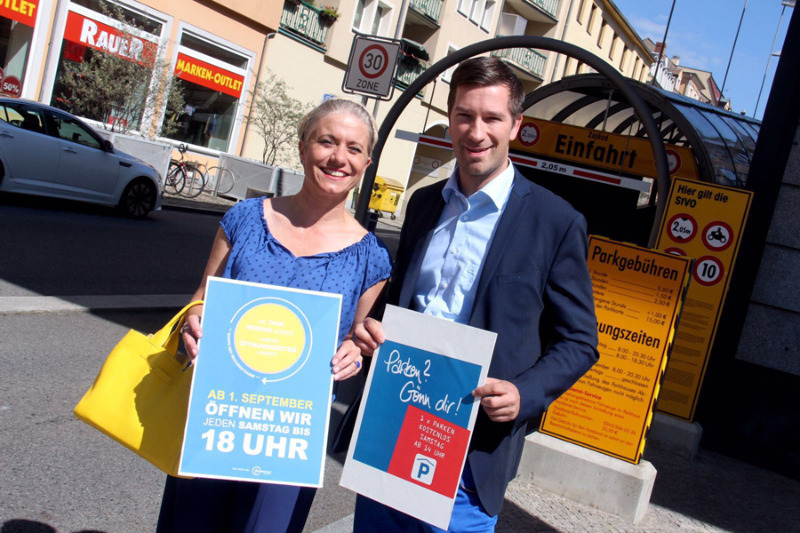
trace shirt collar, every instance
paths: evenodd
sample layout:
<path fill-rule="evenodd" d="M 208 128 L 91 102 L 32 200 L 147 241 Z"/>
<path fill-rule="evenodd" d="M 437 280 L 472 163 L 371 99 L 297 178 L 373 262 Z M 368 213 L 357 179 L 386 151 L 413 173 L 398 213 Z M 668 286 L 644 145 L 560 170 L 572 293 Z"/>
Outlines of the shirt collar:
<path fill-rule="evenodd" d="M 509 159 L 507 167 L 502 172 L 474 194 L 473 197 L 480 193 L 489 198 L 497 210 L 502 210 L 507 202 L 513 183 L 515 173 L 514 168 Z M 452 174 L 451 174 L 442 192 L 443 198 L 447 204 L 454 194 L 464 197 L 458 185 L 458 166 Z"/>

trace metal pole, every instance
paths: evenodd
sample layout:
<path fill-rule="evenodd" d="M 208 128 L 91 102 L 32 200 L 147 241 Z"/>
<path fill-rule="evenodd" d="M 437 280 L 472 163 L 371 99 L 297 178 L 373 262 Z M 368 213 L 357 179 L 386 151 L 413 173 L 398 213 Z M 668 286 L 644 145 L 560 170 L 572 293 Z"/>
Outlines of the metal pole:
<path fill-rule="evenodd" d="M 755 118 L 757 113 L 757 111 L 762 93 L 769 66 L 774 50 L 775 45 L 782 20 L 786 7 L 786 3 L 784 2 L 783 6 L 771 47 L 761 84 L 759 92 L 753 113 L 752 117 Z"/>
<path fill-rule="evenodd" d="M 724 91 L 728 74 L 732 60 L 735 48 L 745 12 L 747 6 L 748 0 L 746 0 L 744 5 L 735 37 L 732 47 L 722 86 L 720 93 L 722 98 L 724 96 Z"/>
<path fill-rule="evenodd" d="M 656 85 L 658 73 L 658 69 L 659 69 L 664 50 L 666 46 L 666 41 L 676 1 L 677 0 L 673 0 L 664 35 L 662 41 L 662 45 L 660 49 L 652 81 L 652 85 Z"/>
<path fill-rule="evenodd" d="M 373 151 L 372 163 L 366 170 L 358 200 L 355 217 L 365 228 L 368 221 L 368 208 L 372 186 L 376 175 L 378 163 L 385 144 L 393 128 L 403 111 L 415 96 L 420 91 L 431 81 L 449 68 L 469 58 L 495 50 L 514 48 L 536 48 L 565 54 L 587 64 L 606 78 L 624 97 L 630 103 L 643 126 L 652 147 L 657 173 L 656 181 L 657 189 L 657 201 L 654 221 L 650 236 L 650 247 L 654 245 L 666 205 L 669 188 L 669 172 L 663 138 L 650 110 L 633 86 L 612 66 L 595 55 L 575 45 L 549 38 L 534 36 L 515 36 L 491 39 L 470 45 L 458 50 L 436 62 L 423 72 L 399 97 L 388 112 L 380 126 L 378 141 Z"/>

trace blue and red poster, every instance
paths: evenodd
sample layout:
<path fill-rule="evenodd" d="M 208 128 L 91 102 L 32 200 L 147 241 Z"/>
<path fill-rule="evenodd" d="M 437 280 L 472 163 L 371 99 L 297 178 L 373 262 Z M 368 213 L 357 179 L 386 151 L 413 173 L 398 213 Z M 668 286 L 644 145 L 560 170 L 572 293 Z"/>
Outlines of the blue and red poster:
<path fill-rule="evenodd" d="M 387 340 L 374 355 L 362 404 L 341 481 L 342 486 L 444 529 L 448 525 L 479 404 L 471 395 L 472 390 L 485 381 L 496 334 L 390 306 L 385 313 L 383 325 Z"/>

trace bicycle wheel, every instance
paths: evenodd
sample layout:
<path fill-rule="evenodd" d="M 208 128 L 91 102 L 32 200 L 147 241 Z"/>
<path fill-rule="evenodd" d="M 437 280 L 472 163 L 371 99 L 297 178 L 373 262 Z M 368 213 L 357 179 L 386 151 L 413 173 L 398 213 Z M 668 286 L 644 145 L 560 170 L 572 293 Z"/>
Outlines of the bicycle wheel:
<path fill-rule="evenodd" d="M 167 174 L 165 178 L 164 187 L 165 192 L 175 194 L 180 194 L 185 185 L 185 172 L 179 163 L 171 162 L 168 168 Z"/>
<path fill-rule="evenodd" d="M 217 166 L 212 166 L 208 171 L 210 176 L 214 176 L 216 181 L 215 189 L 218 194 L 227 194 L 233 189 L 235 182 L 235 176 L 231 170 Z"/>
<path fill-rule="evenodd" d="M 197 168 L 192 166 L 186 165 L 186 183 L 181 194 L 186 197 L 190 198 L 194 198 L 200 195 L 203 191 L 206 179 L 204 174 Z"/>

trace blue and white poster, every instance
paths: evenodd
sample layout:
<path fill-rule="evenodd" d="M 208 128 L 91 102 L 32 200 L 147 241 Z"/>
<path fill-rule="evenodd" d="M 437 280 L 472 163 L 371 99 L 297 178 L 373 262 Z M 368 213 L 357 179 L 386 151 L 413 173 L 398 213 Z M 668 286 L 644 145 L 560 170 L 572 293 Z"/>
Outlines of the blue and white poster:
<path fill-rule="evenodd" d="M 497 334 L 387 305 L 383 322 L 386 340 L 374 355 L 340 485 L 443 529 L 447 529 L 478 410 L 479 403 L 470 392 L 485 382 Z"/>
<path fill-rule="evenodd" d="M 195 366 L 179 471 L 182 476 L 238 480 L 321 487 L 323 475 L 333 381 L 330 362 L 337 348 L 341 299 L 339 295 L 210 277 L 207 284 L 202 324 L 203 331 Z"/>

